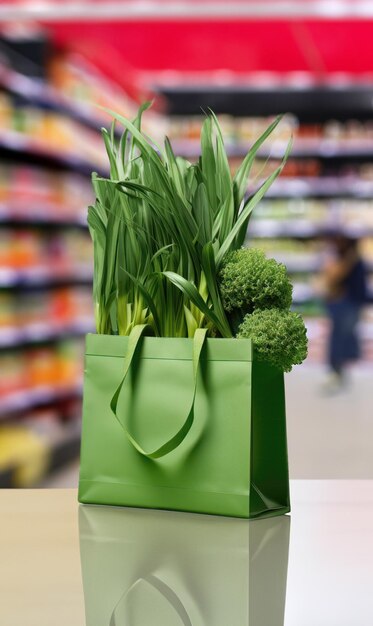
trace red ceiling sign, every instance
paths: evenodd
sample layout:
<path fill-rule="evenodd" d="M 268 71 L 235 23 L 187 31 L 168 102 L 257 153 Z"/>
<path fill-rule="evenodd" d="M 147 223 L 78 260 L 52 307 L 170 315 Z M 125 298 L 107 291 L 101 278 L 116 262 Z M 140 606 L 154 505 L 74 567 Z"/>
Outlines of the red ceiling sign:
<path fill-rule="evenodd" d="M 257 72 L 310 72 L 318 77 L 340 72 L 360 76 L 373 73 L 373 20 L 336 20 L 315 19 L 309 20 L 270 19 L 254 20 L 189 20 L 185 20 L 110 22 L 112 21 L 60 22 L 46 24 L 52 31 L 57 42 L 79 49 L 88 50 L 98 59 L 118 65 L 123 60 L 125 65 L 148 72 L 171 71 L 196 73 L 220 70 L 242 74 Z"/>

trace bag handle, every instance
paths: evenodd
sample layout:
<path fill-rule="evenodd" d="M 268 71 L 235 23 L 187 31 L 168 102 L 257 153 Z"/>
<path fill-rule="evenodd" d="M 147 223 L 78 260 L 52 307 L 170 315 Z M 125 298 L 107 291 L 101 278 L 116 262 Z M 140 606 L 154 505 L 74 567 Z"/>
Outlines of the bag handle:
<path fill-rule="evenodd" d="M 151 574 L 150 575 L 140 578 L 134 582 L 129 589 L 123 594 L 114 608 L 111 617 L 109 626 L 117 626 L 116 616 L 119 605 L 126 600 L 131 591 L 137 587 L 140 583 L 144 582 L 157 591 L 163 596 L 174 609 L 177 614 L 180 618 L 184 626 L 193 626 L 185 606 L 175 592 L 165 583 L 157 577 Z"/>
<path fill-rule="evenodd" d="M 128 341 L 128 347 L 124 362 L 124 373 L 122 379 L 111 400 L 110 407 L 125 433 L 130 442 L 140 454 L 148 458 L 155 459 L 162 457 L 174 450 L 180 445 L 187 435 L 194 421 L 194 405 L 196 392 L 198 368 L 202 349 L 206 338 L 207 329 L 196 329 L 193 341 L 193 376 L 194 382 L 191 403 L 186 419 L 178 432 L 158 448 L 153 451 L 147 452 L 132 435 L 129 431 L 126 422 L 125 417 L 119 416 L 117 412 L 119 397 L 132 363 L 135 354 L 142 336 L 152 328 L 148 325 L 135 325 L 130 334 Z"/>

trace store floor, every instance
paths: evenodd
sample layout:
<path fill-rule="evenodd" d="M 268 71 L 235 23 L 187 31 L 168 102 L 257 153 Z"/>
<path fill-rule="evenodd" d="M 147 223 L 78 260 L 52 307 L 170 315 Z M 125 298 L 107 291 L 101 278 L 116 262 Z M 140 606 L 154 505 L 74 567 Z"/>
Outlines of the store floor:
<path fill-rule="evenodd" d="M 316 479 L 323 478 L 336 479 L 349 478 L 353 479 L 373 478 L 373 456 L 372 452 L 373 432 L 373 365 L 357 365 L 351 370 L 346 387 L 337 394 L 328 397 L 322 394 L 321 387 L 325 377 L 325 369 L 318 366 L 305 365 L 296 369 L 286 377 L 288 430 L 290 473 L 292 478 L 309 478 Z"/>
<path fill-rule="evenodd" d="M 318 479 L 323 478 L 336 479 L 349 478 L 354 479 L 373 478 L 373 456 L 372 452 L 373 432 L 373 366 L 362 365 L 355 368 L 350 372 L 349 382 L 345 389 L 337 394 L 328 397 L 322 394 L 321 388 L 325 373 L 324 367 L 305 365 L 286 375 L 288 434 L 290 473 L 292 478 L 301 479 Z M 49 478 L 42 487 L 76 487 L 78 479 L 78 462 L 74 462 L 62 471 Z"/>

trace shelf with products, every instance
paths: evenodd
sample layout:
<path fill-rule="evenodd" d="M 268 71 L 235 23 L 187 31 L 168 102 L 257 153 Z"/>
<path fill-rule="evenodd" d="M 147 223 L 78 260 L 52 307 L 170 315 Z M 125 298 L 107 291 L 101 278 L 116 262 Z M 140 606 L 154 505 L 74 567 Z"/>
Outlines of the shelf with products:
<path fill-rule="evenodd" d="M 356 222 L 349 223 L 342 219 L 319 221 L 308 220 L 304 217 L 300 219 L 284 220 L 271 218 L 259 220 L 252 220 L 250 227 L 250 235 L 257 238 L 286 238 L 293 237 L 299 239 L 324 238 L 332 234 L 337 231 L 353 238 L 373 237 L 373 226 L 360 223 L 358 218 Z"/>
<path fill-rule="evenodd" d="M 0 406 L 0 421 L 6 422 L 13 421 L 14 416 L 18 418 L 34 408 L 49 406 L 56 406 L 73 398 L 81 399 L 82 393 L 82 383 L 76 383 L 64 387 L 62 386 L 45 385 L 29 389 L 22 389 L 17 391 L 13 391 L 2 398 Z"/>
<path fill-rule="evenodd" d="M 91 265 L 87 266 L 82 266 L 72 267 L 67 271 L 62 270 L 58 271 L 44 266 L 38 266 L 28 269 L 17 270 L 0 268 L 0 289 L 37 289 L 66 285 L 90 285 L 93 279 L 93 275 Z"/>
<path fill-rule="evenodd" d="M 306 198 L 276 199 L 268 198 L 262 201 L 254 213 L 250 223 L 249 231 L 252 236 L 267 238 L 278 237 L 313 238 L 328 235 L 337 230 L 353 237 L 368 237 L 373 235 L 373 199 L 356 198 L 352 199 L 330 198 Z"/>
<path fill-rule="evenodd" d="M 52 328 L 45 328 L 45 325 L 26 326 L 20 329 L 14 327 L 0 328 L 0 350 L 35 344 L 57 342 L 64 338 L 79 337 L 83 336 L 91 332 L 95 332 L 92 320 L 88 319 L 76 320 L 70 325 L 62 326 L 58 327 L 55 323 Z"/>
<path fill-rule="evenodd" d="M 60 143 L 57 148 L 46 137 L 42 139 L 34 138 L 20 132 L 16 132 L 2 129 L 0 123 L 0 153 L 14 155 L 20 154 L 30 158 L 32 162 L 38 161 L 46 167 L 53 167 L 59 166 L 63 168 L 74 170 L 90 177 L 93 169 L 105 175 L 106 170 L 104 169 L 105 157 L 103 153 L 95 163 L 91 154 L 87 159 L 80 157 L 80 148 L 78 145 L 76 153 L 61 149 Z M 71 133 L 76 135 L 76 131 L 72 130 Z"/>
<path fill-rule="evenodd" d="M 24 102 L 31 104 L 41 109 L 55 112 L 74 120 L 91 129 L 97 131 L 102 127 L 108 127 L 111 123 L 111 118 L 103 109 L 108 109 L 119 111 L 126 117 L 133 118 L 137 114 L 138 101 L 152 99 L 153 94 L 149 89 L 139 88 L 135 83 L 135 74 L 127 81 L 127 90 L 104 74 L 92 63 L 82 55 L 70 54 L 67 50 L 64 54 L 56 54 L 52 56 L 46 69 L 47 80 L 35 79 L 14 69 L 8 64 L 0 61 L 0 89 Z M 144 123 L 156 130 L 158 123 L 165 124 L 165 118 L 153 111 Z M 158 127 L 157 134 L 162 131 Z M 129 88 L 133 94 L 128 94 Z"/>
<path fill-rule="evenodd" d="M 287 266 L 289 272 L 294 273 L 302 272 L 307 273 L 317 272 L 320 268 L 324 259 L 323 250 L 323 243 L 318 239 L 310 239 L 304 240 L 293 237 L 283 238 L 255 238 L 250 236 L 247 241 L 247 245 L 260 247 L 265 251 L 267 255 L 272 256 Z M 373 237 L 367 237 L 361 240 L 360 245 L 368 270 L 373 272 Z"/>
<path fill-rule="evenodd" d="M 0 151 L 11 154 L 21 153 L 33 157 L 44 163 L 78 171 L 86 175 L 90 175 L 91 171 L 96 169 L 104 173 L 106 166 L 106 157 L 100 135 L 96 129 L 86 127 L 78 120 L 60 111 L 41 107 L 27 100 L 19 100 L 0 88 Z"/>
<path fill-rule="evenodd" d="M 259 74 L 258 78 L 253 73 L 251 81 L 231 81 L 224 84 L 220 79 L 219 84 L 202 82 L 193 84 L 185 80 L 166 84 L 159 84 L 154 88 L 168 103 L 168 110 L 172 116 L 192 119 L 201 115 L 201 110 L 206 111 L 210 108 L 220 115 L 234 116 L 238 118 L 245 116 L 254 119 L 260 119 L 282 112 L 291 111 L 299 120 L 317 129 L 333 123 L 333 130 L 338 131 L 338 125 L 352 122 L 351 127 L 361 127 L 362 122 L 372 121 L 372 105 L 373 91 L 371 81 L 348 82 L 347 80 L 337 81 L 333 84 L 305 83 L 297 79 L 295 87 L 292 82 L 273 80 L 274 76 L 264 84 Z"/>
<path fill-rule="evenodd" d="M 0 99 L 0 124 L 5 121 L 4 128 L 25 132 L 29 138 L 45 139 L 60 152 L 68 151 L 65 156 L 68 165 L 80 167 L 89 171 L 92 162 L 96 168 L 101 164 L 106 165 L 105 154 L 98 134 L 103 126 L 109 128 L 112 122 L 111 116 L 103 109 L 114 110 L 129 118 L 136 117 L 139 102 L 153 99 L 153 92 L 139 85 L 135 74 L 130 74 L 128 67 L 126 84 L 121 86 L 102 72 L 83 55 L 72 54 L 67 50 L 63 53 L 51 53 L 53 48 L 49 49 L 49 62 L 43 69 L 45 76 L 44 80 L 29 76 L 12 68 L 12 54 L 7 59 L 7 46 L 2 42 L 2 59 L 0 63 L 0 89 L 3 95 Z M 167 117 L 158 113 L 154 107 L 144 121 L 144 129 L 155 138 L 160 138 L 167 134 Z M 82 154 L 89 162 L 77 161 L 75 157 L 76 153 Z M 79 150 L 70 150 L 71 145 L 76 145 Z M 162 98 L 158 97 L 157 104 L 161 103 Z M 19 51 L 16 56 L 20 62 Z M 42 142 L 41 149 L 46 147 Z"/>
<path fill-rule="evenodd" d="M 110 126 L 111 118 L 100 106 L 117 110 L 131 118 L 137 114 L 137 104 L 115 82 L 107 78 L 81 56 L 51 54 L 53 46 L 49 46 L 48 51 L 49 62 L 40 69 L 44 78 L 30 76 L 30 63 L 14 41 L 1 40 L 0 84 L 0 151 L 12 153 L 22 153 L 26 156 L 37 158 L 47 166 L 49 160 L 57 165 L 90 175 L 92 169 L 105 173 L 107 165 L 105 150 L 100 135 L 101 126 Z M 152 123 L 152 128 L 161 131 L 162 118 L 152 111 L 146 123 Z"/>
<path fill-rule="evenodd" d="M 373 228 L 366 228 L 365 226 L 353 225 L 343 225 L 339 226 L 326 223 L 313 224 L 304 219 L 296 222 L 281 222 L 278 220 L 272 220 L 268 219 L 260 222 L 253 223 L 250 230 L 250 235 L 259 238 L 275 238 L 292 237 L 301 239 L 305 239 L 321 237 L 325 237 L 336 231 L 337 228 L 347 236 L 360 238 L 364 236 L 373 236 Z"/>
<path fill-rule="evenodd" d="M 348 160 L 361 160 L 373 158 L 373 137 L 369 139 L 365 138 L 361 139 L 333 139 L 295 138 L 292 150 L 292 158 L 313 158 L 329 160 L 337 160 L 341 161 Z M 175 152 L 186 158 L 197 158 L 201 149 L 198 141 L 194 139 L 176 139 L 171 141 Z M 234 159 L 242 159 L 247 154 L 252 144 L 250 139 L 245 140 L 232 138 L 225 143 L 228 157 Z M 287 146 L 287 142 L 283 140 L 275 140 L 269 141 L 265 147 L 261 147 L 258 151 L 258 158 L 281 158 L 285 151 Z"/>
<path fill-rule="evenodd" d="M 38 482 L 43 472 L 47 473 L 79 453 L 81 402 L 81 383 L 84 347 L 83 334 L 94 330 L 92 295 L 92 249 L 86 222 L 87 206 L 92 203 L 93 194 L 89 179 L 93 170 L 105 174 L 107 167 L 106 153 L 100 134 L 100 125 L 110 125 L 110 117 L 78 96 L 79 80 L 82 94 L 91 94 L 94 82 L 98 104 L 120 110 L 131 117 L 130 108 L 124 109 L 125 97 L 120 101 L 120 90 L 110 89 L 108 84 L 86 68 L 79 67 L 74 74 L 73 62 L 68 69 L 54 66 L 53 81 L 29 78 L 3 65 L 3 55 L 0 68 L 0 366 L 2 373 L 0 388 L 0 483 L 9 486 L 30 486 Z M 68 408 L 74 401 L 76 409 L 74 419 L 70 420 Z M 4 451 L 12 454 L 4 466 Z M 46 410 L 50 414 L 49 425 L 43 415 Z M 39 466 L 39 477 L 31 468 Z M 132 103 L 134 115 L 138 107 Z"/>
<path fill-rule="evenodd" d="M 0 481 L 9 486 L 26 486 L 35 482 L 24 482 L 25 467 L 37 466 L 35 454 L 40 448 L 47 459 L 44 468 L 45 473 L 49 473 L 60 464 L 78 456 L 80 435 L 81 383 L 83 356 L 83 335 L 94 329 L 91 287 L 92 281 L 92 250 L 86 222 L 86 207 L 92 202 L 92 192 L 88 178 L 79 172 L 57 168 L 47 154 L 46 168 L 31 152 L 29 161 L 19 152 L 16 159 L 7 159 L 0 169 L 0 362 L 3 380 L 0 386 L 0 420 L 8 430 L 0 429 L 0 450 L 10 450 L 9 431 L 16 448 L 17 463 L 2 468 L 0 459 Z M 66 406 L 73 401 L 77 402 L 78 412 L 74 425 L 61 423 L 59 438 L 44 437 L 41 447 L 34 432 L 21 425 L 20 421 L 32 410 L 38 412 L 34 423 L 40 422 L 40 407 L 47 407 L 54 415 L 53 422 L 56 429 L 60 419 L 66 415 Z"/>
<path fill-rule="evenodd" d="M 0 415 L 2 419 L 7 419 L 12 415 L 16 416 L 31 407 L 53 404 L 80 393 L 81 389 L 82 370 L 81 366 L 84 352 L 84 340 L 76 339 L 64 339 L 52 345 L 32 346 L 17 350 L 0 351 L 0 365 L 2 373 L 2 379 L 0 383 Z"/>
<path fill-rule="evenodd" d="M 290 177 L 286 178 L 285 176 L 281 179 L 277 179 L 267 194 L 267 198 L 286 198 L 290 199 L 296 197 L 300 199 L 305 198 L 348 198 L 357 199 L 364 198 L 369 199 L 373 197 L 373 181 L 365 180 L 355 176 L 345 177 L 332 176 L 318 177 L 302 177 L 302 178 Z"/>
<path fill-rule="evenodd" d="M 46 230 L 29 228 L 22 229 L 8 228 L 2 227 L 0 231 L 0 284 L 1 288 L 14 287 L 34 287 L 69 282 L 84 283 L 92 280 L 92 245 L 88 232 L 84 230 Z"/>
<path fill-rule="evenodd" d="M 87 210 L 85 209 L 71 215 L 70 211 L 66 211 L 66 216 L 58 212 L 59 206 L 47 205 L 42 206 L 38 204 L 34 206 L 29 204 L 29 210 L 9 205 L 0 205 L 0 225 L 10 227 L 28 227 L 35 226 L 40 228 L 44 227 L 48 228 L 52 227 L 71 228 L 75 227 L 82 228 L 87 228 Z"/>
<path fill-rule="evenodd" d="M 0 164 L 0 225 L 11 223 L 11 224 L 42 225 L 87 225 L 87 207 L 93 200 L 91 183 L 86 177 L 74 172 L 65 172 L 21 162 L 13 163 L 7 161 Z"/>
<path fill-rule="evenodd" d="M 78 417 L 80 407 L 76 400 L 71 400 L 60 407 L 39 408 L 28 412 L 19 423 L 0 423 L 0 487 L 33 487 L 41 484 L 44 478 L 64 464 L 76 458 L 79 454 L 80 442 L 80 421 Z"/>
<path fill-rule="evenodd" d="M 71 285 L 64 287 L 52 288 L 48 290 L 39 290 L 23 291 L 17 295 L 14 290 L 0 291 L 0 349 L 21 346 L 36 343 L 57 341 L 64 337 L 81 336 L 88 332 L 92 332 L 94 327 L 91 286 L 78 288 Z"/>
<path fill-rule="evenodd" d="M 357 119 L 341 121 L 330 119 L 324 123 L 301 123 L 298 118 L 290 114 L 286 114 L 279 125 L 259 150 L 259 155 L 281 158 L 291 135 L 294 139 L 292 154 L 296 157 L 305 157 L 330 158 L 341 156 L 371 156 L 373 152 L 373 124 L 371 119 L 362 121 Z M 219 118 L 228 152 L 232 151 L 231 156 L 243 157 L 255 140 L 265 131 L 268 124 L 268 118 L 262 117 L 225 115 L 221 114 Z M 169 117 L 168 134 L 174 145 L 182 155 L 184 151 L 186 156 L 194 156 L 199 154 L 198 140 L 204 119 L 204 115 L 190 116 L 180 116 L 174 115 Z M 282 110 L 292 110 L 289 106 Z"/>
<path fill-rule="evenodd" d="M 20 97 L 26 101 L 46 110 L 51 110 L 67 116 L 76 120 L 89 128 L 96 130 L 108 123 L 106 119 L 91 110 L 93 107 L 88 105 L 83 101 L 77 101 L 72 98 L 67 96 L 53 86 L 41 80 L 35 80 L 8 67 L 4 64 L 0 62 L 0 88 L 9 93 Z"/>
<path fill-rule="evenodd" d="M 292 158 L 315 158 L 319 159 L 344 161 L 345 160 L 360 161 L 373 158 L 373 137 L 368 138 L 366 137 L 348 139 L 318 138 L 295 138 L 292 153 Z M 280 158 L 284 152 L 287 144 L 283 141 L 273 141 L 268 148 L 263 149 L 259 152 L 259 156 L 263 158 L 271 157 L 276 158 Z M 245 154 L 245 149 L 248 150 L 248 146 L 243 145 L 241 154 Z"/>
<path fill-rule="evenodd" d="M 93 166 L 98 167 L 106 165 L 105 154 L 99 132 L 100 128 L 88 128 L 72 115 L 54 108 L 41 106 L 30 99 L 26 93 L 21 98 L 11 92 L 1 89 L 1 77 L 0 79 L 0 117 L 1 147 L 10 150 L 28 152 L 63 163 L 70 167 L 89 171 Z M 29 79 L 30 83 L 38 85 L 35 80 Z"/>

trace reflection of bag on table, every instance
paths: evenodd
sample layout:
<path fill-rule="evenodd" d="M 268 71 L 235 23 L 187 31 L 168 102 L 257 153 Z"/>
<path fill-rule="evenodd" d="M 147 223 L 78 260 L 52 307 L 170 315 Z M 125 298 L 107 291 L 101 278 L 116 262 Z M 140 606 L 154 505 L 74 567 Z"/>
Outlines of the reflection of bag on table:
<path fill-rule="evenodd" d="M 286 586 L 290 517 L 272 518 L 259 522 L 167 512 L 95 507 L 80 507 L 80 543 L 86 611 L 86 626 L 202 626 L 283 626 Z"/>
<path fill-rule="evenodd" d="M 289 497 L 283 373 L 267 363 L 257 361 L 249 339 L 205 339 L 203 330 L 198 329 L 194 339 L 142 337 L 146 327 L 136 326 L 129 337 L 97 335 L 87 335 L 79 500 L 84 503 L 120 505 L 182 510 L 250 518 L 284 514 L 289 510 Z"/>

